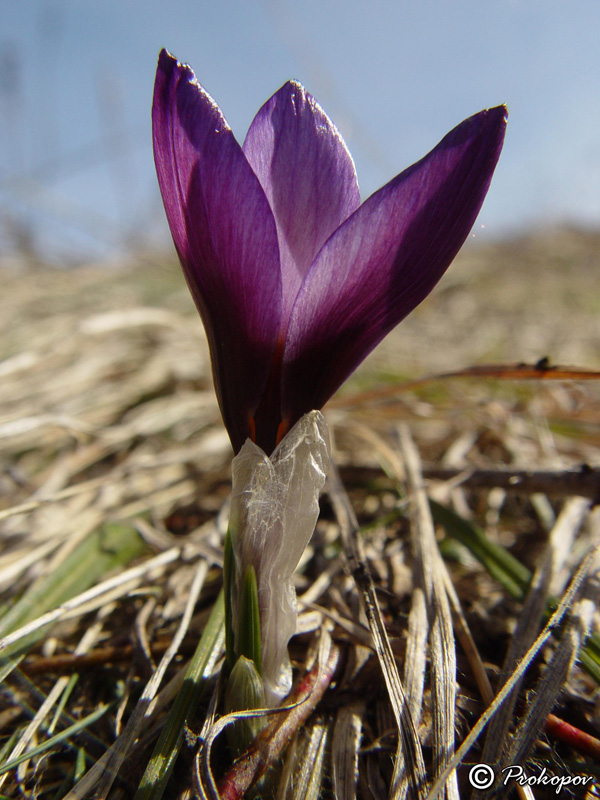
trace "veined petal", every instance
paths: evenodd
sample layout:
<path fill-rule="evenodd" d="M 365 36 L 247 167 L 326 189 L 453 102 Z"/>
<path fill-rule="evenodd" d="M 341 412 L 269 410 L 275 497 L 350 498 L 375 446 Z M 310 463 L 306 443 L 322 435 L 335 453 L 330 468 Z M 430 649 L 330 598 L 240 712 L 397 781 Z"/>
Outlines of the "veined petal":
<path fill-rule="evenodd" d="M 320 408 L 383 337 L 427 296 L 452 261 L 470 231 L 484 199 L 502 147 L 506 122 L 506 108 L 501 106 L 480 113 L 466 120 L 453 130 L 426 156 L 373 195 L 337 230 L 320 251 L 301 288 L 291 315 L 284 354 L 282 384 L 282 413 L 292 423 L 310 408 Z"/>
<path fill-rule="evenodd" d="M 340 133 L 311 95 L 299 83 L 290 81 L 271 97 L 258 112 L 246 136 L 243 149 L 267 196 L 276 221 L 281 255 L 285 320 L 290 311 L 303 278 L 325 241 L 361 204 L 354 164 Z"/>
<path fill-rule="evenodd" d="M 249 433 L 248 422 L 265 386 L 281 323 L 282 293 L 276 225 L 265 194 L 217 105 L 198 83 L 191 68 L 176 61 L 166 50 L 160 54 L 155 86 L 152 116 L 155 159 L 159 183 L 170 227 L 189 287 L 202 317 L 209 341 L 215 386 L 223 417 L 235 450 L 239 450 Z"/>

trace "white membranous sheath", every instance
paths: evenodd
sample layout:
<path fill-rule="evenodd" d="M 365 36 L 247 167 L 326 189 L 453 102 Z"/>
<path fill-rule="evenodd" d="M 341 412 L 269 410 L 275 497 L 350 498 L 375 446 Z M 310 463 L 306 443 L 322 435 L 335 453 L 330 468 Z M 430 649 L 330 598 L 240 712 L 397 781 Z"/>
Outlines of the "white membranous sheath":
<path fill-rule="evenodd" d="M 319 495 L 324 485 L 329 465 L 329 440 L 326 422 L 321 412 L 311 411 L 298 421 L 269 457 L 255 444 L 248 439 L 233 461 L 233 486 L 230 516 L 230 530 L 234 561 L 232 573 L 232 624 L 234 640 L 238 638 L 240 620 L 244 617 L 239 608 L 243 580 L 248 566 L 253 567 L 256 576 L 261 634 L 262 675 L 267 703 L 274 706 L 289 692 L 291 685 L 291 668 L 286 646 L 296 627 L 296 599 L 292 576 L 314 530 L 319 512 Z"/>

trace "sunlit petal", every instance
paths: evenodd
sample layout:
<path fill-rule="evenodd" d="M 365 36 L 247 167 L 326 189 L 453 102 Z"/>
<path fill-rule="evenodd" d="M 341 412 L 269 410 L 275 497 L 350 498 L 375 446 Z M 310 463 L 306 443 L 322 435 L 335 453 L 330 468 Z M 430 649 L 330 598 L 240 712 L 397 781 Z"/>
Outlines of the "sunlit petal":
<path fill-rule="evenodd" d="M 390 330 L 394 327 L 427 296 L 450 264 L 470 231 L 487 192 L 502 146 L 506 122 L 506 109 L 502 106 L 478 114 L 466 120 L 451 132 L 426 156 L 373 195 L 331 237 L 319 253 L 300 290 L 290 319 L 283 364 L 282 414 L 293 421 L 310 408 L 320 408 Z"/>
<path fill-rule="evenodd" d="M 197 82 L 191 68 L 178 62 L 165 50 L 160 55 L 154 93 L 153 116 L 154 151 L 159 183 L 172 235 L 191 291 L 203 319 L 210 345 L 214 378 L 223 417 L 235 447 L 239 448 L 249 434 L 248 419 L 262 394 L 269 372 L 281 320 L 281 279 L 276 227 L 266 196 L 216 103 Z"/>
<path fill-rule="evenodd" d="M 304 276 L 324 242 L 360 204 L 359 190 L 353 162 L 340 133 L 311 95 L 298 82 L 287 82 L 258 112 L 248 132 L 243 147 L 246 156 L 264 188 L 276 221 L 280 246 L 284 295 L 284 319 L 290 310 Z"/>

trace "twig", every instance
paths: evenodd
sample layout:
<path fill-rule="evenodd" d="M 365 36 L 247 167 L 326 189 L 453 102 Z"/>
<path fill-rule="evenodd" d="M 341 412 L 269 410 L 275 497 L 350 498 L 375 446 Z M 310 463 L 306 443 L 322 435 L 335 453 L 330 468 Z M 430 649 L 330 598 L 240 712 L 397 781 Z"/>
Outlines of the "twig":
<path fill-rule="evenodd" d="M 523 494 L 542 493 L 553 496 L 573 495 L 590 498 L 596 502 L 600 501 L 600 468 L 583 465 L 578 469 L 558 470 L 485 469 L 462 470 L 458 469 L 433 467 L 423 469 L 424 479 L 444 481 L 456 481 L 461 485 L 472 489 L 489 488 L 500 488 L 510 492 L 518 492 Z"/>
<path fill-rule="evenodd" d="M 552 380 L 556 381 L 591 380 L 600 380 L 600 372 L 576 367 L 552 366 L 547 359 L 543 358 L 534 364 L 521 363 L 505 364 L 477 365 L 454 371 L 435 374 L 397 384 L 341 397 L 329 405 L 346 408 L 363 407 L 368 404 L 373 405 L 380 405 L 387 402 L 394 402 L 399 394 L 437 381 L 460 378 L 486 378 L 506 380 Z"/>
<path fill-rule="evenodd" d="M 499 488 L 508 492 L 526 495 L 541 493 L 554 497 L 569 496 L 577 496 L 586 497 L 596 502 L 600 502 L 600 467 L 592 467 L 585 464 L 576 469 L 529 470 L 505 468 L 493 469 L 459 468 L 432 466 L 424 465 L 422 471 L 425 480 L 447 482 L 471 489 L 486 489 Z M 362 465 L 357 468 L 346 464 L 342 470 L 345 476 L 356 474 L 365 479 L 381 477 L 381 469 Z"/>

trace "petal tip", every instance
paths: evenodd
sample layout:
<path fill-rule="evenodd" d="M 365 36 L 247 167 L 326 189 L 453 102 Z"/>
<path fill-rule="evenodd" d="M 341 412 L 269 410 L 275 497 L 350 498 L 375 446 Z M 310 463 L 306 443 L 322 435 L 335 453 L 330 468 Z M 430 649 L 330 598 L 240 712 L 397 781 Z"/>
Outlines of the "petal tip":
<path fill-rule="evenodd" d="M 507 107 L 504 103 L 497 106 L 485 109 L 475 116 L 483 119 L 492 126 L 495 125 L 501 128 L 505 128 L 508 121 L 509 112 Z"/>
<path fill-rule="evenodd" d="M 302 83 L 294 79 L 290 79 L 283 84 L 270 98 L 264 106 L 268 106 L 276 103 L 282 100 L 285 102 L 289 101 L 294 102 L 293 98 L 297 95 L 299 95 L 301 104 L 304 104 L 307 98 L 311 97 Z"/>
<path fill-rule="evenodd" d="M 158 70 L 167 73 L 171 73 L 180 64 L 177 60 L 166 48 L 162 48 L 159 54 L 158 61 Z"/>
<path fill-rule="evenodd" d="M 290 79 L 284 84 L 282 88 L 289 88 L 293 90 L 298 90 L 306 94 L 306 90 L 303 84 L 299 81 L 295 79 Z"/>
<path fill-rule="evenodd" d="M 158 61 L 157 73 L 163 75 L 168 80 L 174 73 L 179 77 L 185 77 L 190 83 L 197 84 L 197 80 L 194 72 L 190 65 L 180 61 L 165 48 L 162 48 L 159 54 Z"/>
<path fill-rule="evenodd" d="M 494 118 L 501 118 L 505 125 L 508 120 L 509 112 L 506 104 L 501 104 L 497 106 L 487 109 L 487 113 L 494 116 Z"/>

